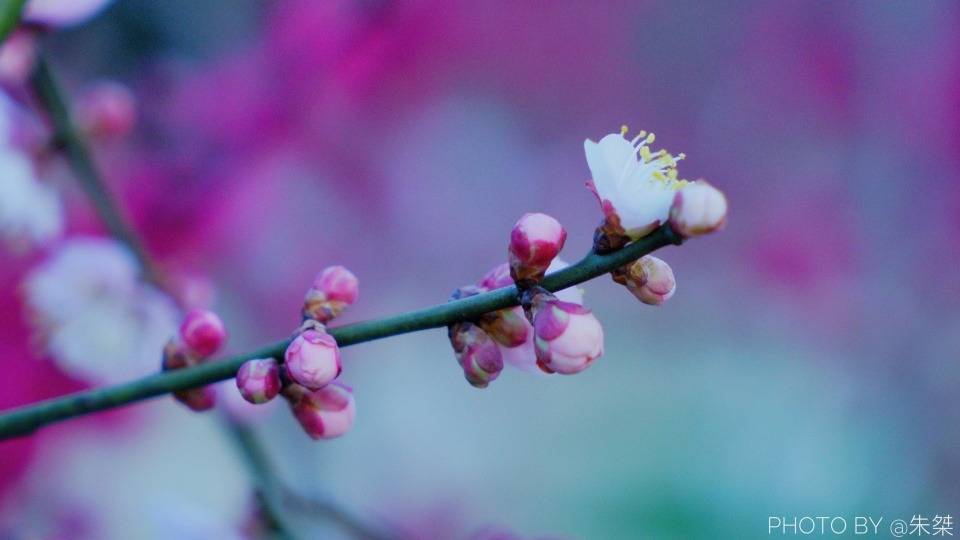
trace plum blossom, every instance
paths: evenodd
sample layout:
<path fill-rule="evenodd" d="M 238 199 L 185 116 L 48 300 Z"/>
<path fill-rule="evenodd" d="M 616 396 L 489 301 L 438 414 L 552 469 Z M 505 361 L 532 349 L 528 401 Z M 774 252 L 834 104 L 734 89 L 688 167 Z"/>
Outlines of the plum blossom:
<path fill-rule="evenodd" d="M 560 223 L 551 216 L 540 213 L 527 213 L 517 221 L 512 230 L 508 251 L 511 276 L 515 282 L 528 281 L 537 282 L 542 279 L 550 263 L 562 249 L 565 242 L 567 233 Z"/>
<path fill-rule="evenodd" d="M 37 332 L 47 351 L 60 368 L 70 375 L 95 383 L 116 383 L 152 372 L 156 367 L 157 353 L 177 330 L 177 310 L 173 301 L 154 287 L 140 280 L 140 271 L 134 257 L 124 246 L 113 240 L 80 237 L 64 242 L 53 251 L 48 259 L 30 273 L 24 283 L 25 295 Z"/>
<path fill-rule="evenodd" d="M 271 400 L 279 393 L 281 386 L 278 363 L 272 358 L 254 359 L 246 361 L 239 370 L 236 377 L 236 384 L 243 398 L 252 404 L 261 404 Z"/>
<path fill-rule="evenodd" d="M 710 196 L 709 211 L 700 209 L 705 203 L 703 194 L 705 182 L 679 179 L 677 163 L 685 158 L 685 154 L 674 155 L 664 149 L 653 151 L 650 146 L 655 140 L 655 134 L 641 131 L 632 139 L 626 139 L 627 129 L 625 125 L 620 132 L 607 135 L 597 142 L 588 139 L 583 143 L 592 179 L 588 184 L 600 203 L 605 219 L 594 242 L 599 251 L 610 251 L 647 234 L 671 219 L 671 209 L 676 201 L 693 196 L 697 197 L 697 207 L 693 209 L 699 213 L 701 220 L 709 219 L 709 223 L 700 224 L 693 233 L 698 234 L 719 228 L 726 213 L 726 200 L 718 201 L 716 196 Z"/>

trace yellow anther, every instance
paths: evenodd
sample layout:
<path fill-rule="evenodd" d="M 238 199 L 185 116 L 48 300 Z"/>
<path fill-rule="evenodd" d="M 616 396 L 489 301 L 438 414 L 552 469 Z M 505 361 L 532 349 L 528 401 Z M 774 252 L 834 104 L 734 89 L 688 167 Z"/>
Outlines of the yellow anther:
<path fill-rule="evenodd" d="M 655 134 L 653 133 L 649 133 L 646 138 L 645 140 L 645 144 L 649 144 L 648 145 L 653 143 L 655 139 Z"/>
<path fill-rule="evenodd" d="M 639 150 L 640 155 L 644 162 L 649 162 L 652 158 L 651 153 L 648 147 L 645 146 L 641 146 Z"/>
<path fill-rule="evenodd" d="M 621 136 L 626 136 L 629 131 L 628 125 L 625 124 L 621 125 L 620 130 Z"/>

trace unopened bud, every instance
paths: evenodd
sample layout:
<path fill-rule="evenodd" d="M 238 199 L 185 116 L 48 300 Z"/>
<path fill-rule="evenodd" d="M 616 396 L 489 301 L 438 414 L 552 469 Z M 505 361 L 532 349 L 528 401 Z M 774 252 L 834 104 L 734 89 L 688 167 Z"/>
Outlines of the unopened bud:
<path fill-rule="evenodd" d="M 494 340 L 480 327 L 470 322 L 462 322 L 449 326 L 448 331 L 448 336 L 459 364 L 463 370 L 466 380 L 476 388 L 485 388 L 489 383 L 497 378 L 503 369 L 503 360 L 500 348 Z"/>
<path fill-rule="evenodd" d="M 537 282 L 542 279 L 551 262 L 557 255 L 563 247 L 566 237 L 566 232 L 560 223 L 550 216 L 540 213 L 528 213 L 521 217 L 512 229 L 509 247 L 509 260 L 511 275 L 515 281 Z"/>
<path fill-rule="evenodd" d="M 136 122 L 137 112 L 136 101 L 131 91 L 124 85 L 114 82 L 101 82 L 87 92 L 78 103 L 78 113 L 79 122 L 90 135 L 97 137 L 112 138 L 121 137 L 131 132 Z"/>
<path fill-rule="evenodd" d="M 307 329 L 294 338 L 286 350 L 285 355 L 285 370 L 292 380 L 310 389 L 318 389 L 324 387 L 336 378 L 341 373 L 341 361 L 339 348 L 334 338 L 323 330 L 315 329 Z"/>
<path fill-rule="evenodd" d="M 611 274 L 614 281 L 623 285 L 640 301 L 649 305 L 661 305 L 673 296 L 676 288 L 675 278 L 671 267 L 664 261 L 656 257 L 647 255 L 632 263 L 614 270 Z"/>
<path fill-rule="evenodd" d="M 292 385 L 284 389 L 284 395 L 288 397 L 294 415 L 306 433 L 313 439 L 330 439 L 338 437 L 347 432 L 353 425 L 355 418 L 355 402 L 351 388 L 338 383 L 332 383 L 322 388 L 312 391 L 302 386 Z"/>
<path fill-rule="evenodd" d="M 690 237 L 710 233 L 720 229 L 725 225 L 727 212 L 727 202 L 723 193 L 705 181 L 701 180 L 684 185 L 675 195 L 670 211 L 670 225 L 676 233 L 684 237 Z"/>
<path fill-rule="evenodd" d="M 328 322 L 357 300 L 359 292 L 358 280 L 355 275 L 343 266 L 331 266 L 320 272 L 315 279 L 305 298 L 303 312 L 305 318 L 314 319 L 324 323 Z"/>
<path fill-rule="evenodd" d="M 220 318 L 213 311 L 195 309 L 188 312 L 180 328 L 180 337 L 189 350 L 201 358 L 206 358 L 217 352 L 222 346 L 226 339 L 226 333 L 224 325 Z"/>
<path fill-rule="evenodd" d="M 573 374 L 584 370 L 603 354 L 603 331 L 599 321 L 588 308 L 577 304 L 559 300 L 551 294 L 542 289 L 535 291 L 529 303 L 533 321 L 534 333 L 534 347 L 538 366 L 547 373 Z"/>
<path fill-rule="evenodd" d="M 278 363 L 272 358 L 256 359 L 246 361 L 239 369 L 236 376 L 236 384 L 242 396 L 250 403 L 259 404 L 272 400 L 280 391 L 281 384 Z"/>

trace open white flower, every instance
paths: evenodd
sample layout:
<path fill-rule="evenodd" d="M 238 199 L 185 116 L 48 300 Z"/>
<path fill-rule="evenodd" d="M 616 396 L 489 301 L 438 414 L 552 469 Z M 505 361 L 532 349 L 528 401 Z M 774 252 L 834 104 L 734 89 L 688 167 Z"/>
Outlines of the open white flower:
<path fill-rule="evenodd" d="M 27 301 L 48 351 L 61 369 L 73 376 L 92 382 L 105 383 L 118 382 L 156 371 L 159 353 L 170 336 L 176 333 L 178 317 L 173 301 L 155 288 L 140 281 L 137 263 L 129 250 L 113 240 L 82 238 L 62 243 L 51 257 L 29 275 L 24 285 Z"/>
<path fill-rule="evenodd" d="M 586 157 L 592 176 L 591 188 L 599 200 L 609 225 L 633 240 L 640 238 L 667 221 L 676 192 L 690 182 L 678 178 L 677 163 L 685 157 L 682 153 L 675 156 L 664 150 L 651 151 L 650 146 L 655 140 L 655 134 L 641 131 L 631 140 L 626 139 L 627 129 L 624 125 L 620 133 L 610 134 L 602 138 L 599 143 L 588 139 L 584 143 Z"/>

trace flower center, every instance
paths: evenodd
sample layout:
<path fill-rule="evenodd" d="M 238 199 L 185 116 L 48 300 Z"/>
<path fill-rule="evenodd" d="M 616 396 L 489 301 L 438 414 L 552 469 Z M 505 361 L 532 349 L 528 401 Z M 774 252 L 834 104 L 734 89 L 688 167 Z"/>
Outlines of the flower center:
<path fill-rule="evenodd" d="M 674 156 L 665 149 L 660 149 L 656 151 L 651 151 L 650 146 L 656 139 L 655 133 L 640 130 L 636 136 L 630 141 L 635 150 L 634 154 L 631 158 L 638 156 L 640 164 L 638 176 L 647 178 L 652 182 L 657 182 L 674 189 L 678 189 L 687 184 L 687 180 L 678 178 L 677 163 L 686 158 L 685 154 L 681 153 Z M 631 162 L 627 161 L 621 173 L 621 181 L 628 172 Z M 620 132 L 625 139 L 629 130 L 628 126 L 622 125 Z"/>

